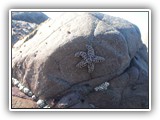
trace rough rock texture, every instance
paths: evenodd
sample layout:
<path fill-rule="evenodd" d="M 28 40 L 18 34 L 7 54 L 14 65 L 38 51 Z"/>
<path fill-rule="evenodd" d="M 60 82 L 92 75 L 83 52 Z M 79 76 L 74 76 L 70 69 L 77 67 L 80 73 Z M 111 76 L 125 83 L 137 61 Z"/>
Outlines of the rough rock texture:
<path fill-rule="evenodd" d="M 22 92 L 16 87 L 12 87 L 12 108 L 37 108 L 36 102 L 31 99 L 31 97 L 29 97 Z"/>
<path fill-rule="evenodd" d="M 148 56 L 146 47 L 142 44 L 139 28 L 127 21 L 122 19 L 98 13 L 66 13 L 55 20 L 57 21 L 48 20 L 38 28 L 34 34 L 28 36 L 28 38 L 16 43 L 12 50 L 12 76 L 16 78 L 31 90 L 37 96 L 42 99 L 48 99 L 53 98 L 57 100 L 57 106 L 64 107 L 79 108 L 84 107 L 93 108 L 94 105 L 97 108 L 148 108 Z M 88 73 L 87 66 L 80 69 L 75 66 L 82 60 L 82 58 L 74 56 L 76 52 L 82 51 L 87 52 L 86 45 L 92 45 L 95 55 L 103 57 L 105 61 L 95 64 L 94 72 Z M 107 81 L 110 83 L 108 90 L 95 92 L 93 88 Z M 82 102 L 77 101 L 74 96 L 81 97 L 83 98 Z"/>
<path fill-rule="evenodd" d="M 27 35 L 33 31 L 39 24 L 47 20 L 49 18 L 46 15 L 40 12 L 12 12 L 12 25 L 11 23 L 12 29 L 12 36 L 11 41 L 12 39 L 12 45 L 14 45 L 17 41 L 22 39 Z"/>
<path fill-rule="evenodd" d="M 33 101 L 31 97 L 29 97 L 22 92 L 16 87 L 12 87 L 12 108 L 38 108 L 38 107 L 35 101 Z"/>
<path fill-rule="evenodd" d="M 32 99 L 26 95 L 22 92 L 16 87 L 12 87 L 12 96 L 14 96 L 26 99 Z"/>
<path fill-rule="evenodd" d="M 12 96 L 12 108 L 37 108 L 36 102 L 35 102 L 31 100 L 25 99 L 18 97 Z"/>
<path fill-rule="evenodd" d="M 22 21 L 12 20 L 12 39 L 11 37 L 12 41 L 12 45 L 16 43 L 17 40 L 21 40 L 22 39 L 27 35 L 33 31 L 37 26 L 37 24 L 33 23 L 26 22 Z"/>

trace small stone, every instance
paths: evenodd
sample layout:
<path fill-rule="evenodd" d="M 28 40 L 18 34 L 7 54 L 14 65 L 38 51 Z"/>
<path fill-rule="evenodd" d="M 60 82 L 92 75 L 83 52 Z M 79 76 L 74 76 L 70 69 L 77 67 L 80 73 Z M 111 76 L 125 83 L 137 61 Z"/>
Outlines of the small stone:
<path fill-rule="evenodd" d="M 66 103 L 60 103 L 62 104 L 58 104 L 57 107 L 60 108 L 65 108 L 69 105 Z"/>
<path fill-rule="evenodd" d="M 18 79 L 12 78 L 12 81 L 14 81 Z"/>
<path fill-rule="evenodd" d="M 45 101 L 40 99 L 37 101 L 37 105 L 41 108 L 43 108 L 45 105 Z"/>
<path fill-rule="evenodd" d="M 17 79 L 12 78 L 12 84 L 16 86 L 18 86 L 19 82 Z"/>
<path fill-rule="evenodd" d="M 19 87 L 19 90 L 22 91 L 24 87 L 23 85 Z"/>
<path fill-rule="evenodd" d="M 20 81 L 15 81 L 14 84 L 16 86 L 18 86 L 19 82 Z"/>
<path fill-rule="evenodd" d="M 20 83 L 16 86 L 19 88 L 23 85 Z"/>
<path fill-rule="evenodd" d="M 38 98 L 34 95 L 32 95 L 32 99 L 35 100 Z"/>
<path fill-rule="evenodd" d="M 34 94 L 30 91 L 28 93 L 29 98 L 30 97 Z"/>
<path fill-rule="evenodd" d="M 25 94 L 29 94 L 28 93 L 30 90 L 26 87 L 24 87 L 23 91 Z"/>
<path fill-rule="evenodd" d="M 47 105 L 42 108 L 51 108 L 49 107 L 51 106 Z"/>

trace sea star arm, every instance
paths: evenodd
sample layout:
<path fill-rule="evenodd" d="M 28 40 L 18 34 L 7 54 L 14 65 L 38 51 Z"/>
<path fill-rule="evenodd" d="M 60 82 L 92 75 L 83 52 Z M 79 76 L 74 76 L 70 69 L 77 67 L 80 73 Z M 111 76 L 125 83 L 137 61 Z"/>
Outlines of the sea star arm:
<path fill-rule="evenodd" d="M 76 53 L 75 52 L 75 57 L 82 57 L 84 59 L 88 58 L 87 57 L 87 56 L 86 52 L 81 51 Z"/>
<path fill-rule="evenodd" d="M 94 71 L 94 65 L 95 64 L 91 63 L 89 64 L 88 65 L 88 72 L 90 73 Z"/>
<path fill-rule="evenodd" d="M 81 68 L 87 66 L 87 62 L 83 60 L 79 62 L 76 66 L 76 67 Z"/>
<path fill-rule="evenodd" d="M 95 56 L 97 57 L 93 58 L 93 62 L 96 63 L 102 62 L 105 61 L 105 58 L 99 56 Z"/>
<path fill-rule="evenodd" d="M 91 45 L 86 45 L 86 47 L 88 51 L 88 53 L 87 51 L 88 56 L 94 56 L 95 55 L 94 50 Z"/>

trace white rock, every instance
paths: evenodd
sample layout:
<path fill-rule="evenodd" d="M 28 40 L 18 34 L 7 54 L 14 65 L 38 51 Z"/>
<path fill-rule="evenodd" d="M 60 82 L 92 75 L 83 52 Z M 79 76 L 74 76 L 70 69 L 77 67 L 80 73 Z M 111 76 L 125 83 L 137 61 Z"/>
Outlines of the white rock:
<path fill-rule="evenodd" d="M 13 84 L 16 80 L 15 78 L 12 78 L 12 79 Z"/>
<path fill-rule="evenodd" d="M 45 104 L 44 100 L 39 99 L 37 102 L 37 105 L 41 108 L 45 106 Z"/>
<path fill-rule="evenodd" d="M 19 87 L 19 90 L 23 90 L 24 86 L 23 85 Z"/>
<path fill-rule="evenodd" d="M 19 88 L 22 86 L 23 86 L 20 82 L 18 85 L 18 89 Z"/>
<path fill-rule="evenodd" d="M 32 95 L 32 99 L 35 100 L 38 98 L 34 95 Z"/>
<path fill-rule="evenodd" d="M 30 91 L 28 93 L 29 98 L 30 97 L 34 94 Z"/>
<path fill-rule="evenodd" d="M 15 81 L 14 84 L 16 86 L 18 86 L 19 82 L 20 81 Z"/>
<path fill-rule="evenodd" d="M 24 87 L 23 91 L 25 94 L 29 94 L 28 93 L 30 90 L 26 87 Z"/>
<path fill-rule="evenodd" d="M 12 79 L 12 84 L 16 86 L 20 83 L 19 82 L 17 79 L 13 78 Z"/>
<path fill-rule="evenodd" d="M 49 107 L 51 106 L 47 105 L 42 108 L 51 108 Z"/>

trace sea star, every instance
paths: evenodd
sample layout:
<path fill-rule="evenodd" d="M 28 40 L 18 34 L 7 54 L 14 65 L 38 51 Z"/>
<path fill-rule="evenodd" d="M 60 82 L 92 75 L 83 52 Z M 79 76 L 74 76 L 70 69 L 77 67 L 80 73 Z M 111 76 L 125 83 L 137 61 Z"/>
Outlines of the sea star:
<path fill-rule="evenodd" d="M 86 45 L 86 47 L 88 51 L 86 52 L 82 51 L 78 51 L 80 52 L 75 53 L 75 57 L 82 57 L 83 58 L 76 66 L 76 67 L 81 68 L 85 67 L 86 65 L 88 68 L 88 72 L 91 73 L 94 71 L 94 64 L 97 63 L 103 62 L 105 59 L 105 58 L 98 56 L 95 55 L 93 47 L 90 45 Z"/>

